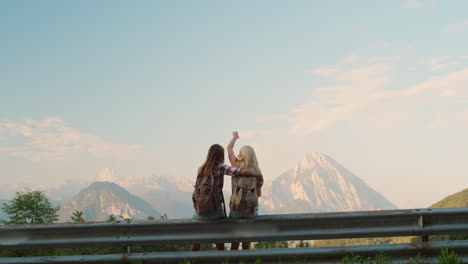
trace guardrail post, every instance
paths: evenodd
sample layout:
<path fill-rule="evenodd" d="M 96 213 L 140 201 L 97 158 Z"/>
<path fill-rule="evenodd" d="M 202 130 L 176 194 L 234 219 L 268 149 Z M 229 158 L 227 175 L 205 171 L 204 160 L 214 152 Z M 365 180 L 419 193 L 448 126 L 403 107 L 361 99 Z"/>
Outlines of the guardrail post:
<path fill-rule="evenodd" d="M 131 252 L 130 245 L 128 244 L 124 246 L 123 250 L 122 263 L 129 264 L 128 257 L 129 256 Z M 128 239 L 131 237 L 129 235 L 130 231 L 128 227 L 127 228 L 126 226 L 122 235 Z M 126 220 L 127 224 L 131 222 Z"/>
<path fill-rule="evenodd" d="M 418 224 L 420 228 L 424 229 L 425 226 L 429 225 L 428 217 L 426 217 L 423 215 L 422 214 L 419 218 Z M 429 236 L 427 234 L 423 233 L 421 236 L 422 242 L 429 242 Z"/>
<path fill-rule="evenodd" d="M 128 258 L 128 257 L 130 253 L 130 247 L 131 246 L 127 245 L 123 247 L 123 252 L 122 257 L 121 259 L 122 263 L 128 264 L 129 263 Z"/>

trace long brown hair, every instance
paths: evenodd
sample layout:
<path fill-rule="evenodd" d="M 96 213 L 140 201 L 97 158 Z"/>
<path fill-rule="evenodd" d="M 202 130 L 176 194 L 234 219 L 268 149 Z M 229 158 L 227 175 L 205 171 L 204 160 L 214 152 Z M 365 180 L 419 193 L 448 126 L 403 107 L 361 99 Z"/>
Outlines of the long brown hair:
<path fill-rule="evenodd" d="M 224 149 L 221 145 L 217 144 L 213 144 L 209 149 L 206 160 L 203 164 L 198 170 L 198 174 L 200 174 L 204 177 L 211 175 L 216 169 L 219 163 L 224 163 Z"/>

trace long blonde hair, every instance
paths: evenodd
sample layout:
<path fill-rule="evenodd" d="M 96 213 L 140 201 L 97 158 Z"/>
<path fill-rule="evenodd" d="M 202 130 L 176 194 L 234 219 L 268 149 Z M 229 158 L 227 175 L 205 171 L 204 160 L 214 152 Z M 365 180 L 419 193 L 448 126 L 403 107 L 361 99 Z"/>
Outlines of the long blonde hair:
<path fill-rule="evenodd" d="M 256 154 L 254 150 L 251 146 L 245 145 L 247 146 L 243 146 L 240 150 L 238 160 L 239 158 L 239 167 L 246 169 L 254 170 L 258 172 L 261 172 L 260 168 L 259 168 L 257 159 Z"/>
<path fill-rule="evenodd" d="M 243 146 L 240 150 L 238 159 L 239 159 L 238 167 L 242 168 L 256 171 L 261 173 L 258 163 L 255 151 L 254 150 L 251 146 L 245 145 L 247 146 Z M 251 180 L 256 180 L 257 196 L 260 197 L 262 193 L 261 189 L 263 185 L 263 177 L 259 179 L 255 178 Z"/>

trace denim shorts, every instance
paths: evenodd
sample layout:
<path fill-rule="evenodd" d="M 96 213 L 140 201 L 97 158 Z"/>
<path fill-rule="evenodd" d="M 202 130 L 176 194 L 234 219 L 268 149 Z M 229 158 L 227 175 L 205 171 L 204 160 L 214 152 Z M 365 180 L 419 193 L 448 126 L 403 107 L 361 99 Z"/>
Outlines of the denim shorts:
<path fill-rule="evenodd" d="M 255 212 L 254 214 L 249 214 L 247 215 L 231 211 L 229 214 L 229 217 L 232 218 L 252 218 L 258 216 L 259 207 L 257 206 L 256 205 Z"/>
<path fill-rule="evenodd" d="M 192 219 L 197 220 L 213 220 L 217 219 L 224 218 L 226 217 L 224 213 L 224 211 L 223 204 L 221 204 L 218 209 L 218 211 L 208 215 L 202 215 L 204 216 L 199 215 L 195 212 L 192 217 Z"/>

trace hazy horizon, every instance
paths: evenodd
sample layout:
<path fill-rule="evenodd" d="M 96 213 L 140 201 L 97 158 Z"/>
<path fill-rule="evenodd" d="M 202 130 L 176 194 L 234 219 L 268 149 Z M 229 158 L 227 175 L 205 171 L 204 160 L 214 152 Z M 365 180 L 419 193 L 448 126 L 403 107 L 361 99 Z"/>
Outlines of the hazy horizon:
<path fill-rule="evenodd" d="M 235 152 L 243 145 L 251 145 L 255 148 L 265 179 L 271 180 L 293 167 L 309 152 L 324 152 L 348 169 L 400 208 L 425 207 L 445 197 L 468 187 L 468 49 L 468 2 L 460 0 L 449 1 L 423 0 L 380 1 L 363 0 L 355 2 L 331 1 L 255 1 L 217 2 L 103 1 L 62 2 L 58 1 L 24 2 L 0 2 L 0 172 L 3 186 L 27 183 L 48 186 L 71 179 L 85 181 L 95 179 L 102 168 L 112 168 L 124 177 L 157 175 L 194 178 L 198 167 L 204 160 L 209 146 L 214 143 L 226 146 L 234 129 L 241 133 Z"/>

